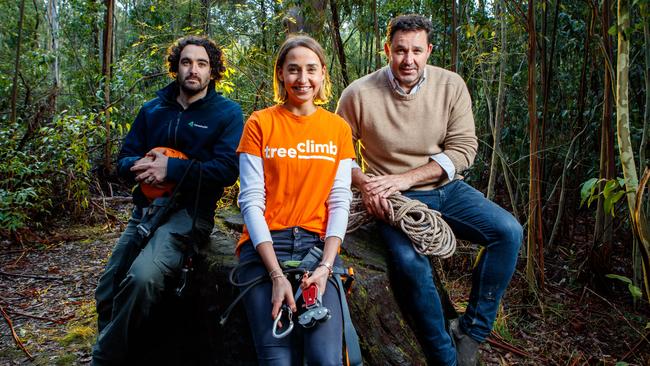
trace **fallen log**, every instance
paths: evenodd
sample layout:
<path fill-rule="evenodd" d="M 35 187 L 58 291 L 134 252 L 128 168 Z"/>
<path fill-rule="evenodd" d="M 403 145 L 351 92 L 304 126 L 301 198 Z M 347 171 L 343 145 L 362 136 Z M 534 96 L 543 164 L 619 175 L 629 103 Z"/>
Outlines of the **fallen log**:
<path fill-rule="evenodd" d="M 142 364 L 193 365 L 257 365 L 254 347 L 242 304 L 236 307 L 223 327 L 219 325 L 219 317 L 239 292 L 228 283 L 228 274 L 237 263 L 234 253 L 236 238 L 217 229 L 212 235 L 210 244 L 200 252 L 202 259 L 196 264 L 189 293 L 181 300 L 170 293 L 163 305 L 153 310 L 151 322 L 142 328 L 143 333 L 135 337 L 140 341 L 136 348 L 137 358 Z M 352 319 L 359 335 L 365 365 L 416 365 L 425 363 L 418 342 L 399 309 L 389 286 L 385 253 L 372 226 L 365 226 L 352 234 L 348 234 L 342 247 L 341 256 L 346 265 L 354 268 L 355 280 L 348 298 Z M 241 222 L 236 218 L 227 218 L 227 225 L 238 228 Z"/>

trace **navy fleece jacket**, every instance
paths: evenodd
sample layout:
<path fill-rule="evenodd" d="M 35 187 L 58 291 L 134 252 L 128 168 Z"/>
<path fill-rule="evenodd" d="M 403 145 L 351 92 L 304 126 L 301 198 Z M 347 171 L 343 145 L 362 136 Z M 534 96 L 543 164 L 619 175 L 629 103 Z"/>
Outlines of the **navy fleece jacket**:
<path fill-rule="evenodd" d="M 199 168 L 201 173 L 199 208 L 203 213 L 214 212 L 216 203 L 223 193 L 224 188 L 235 183 L 238 176 L 238 164 L 236 150 L 243 131 L 243 115 L 239 105 L 215 92 L 213 81 L 208 87 L 208 91 L 205 97 L 191 104 L 185 109 L 176 101 L 179 91 L 178 84 L 174 81 L 156 93 L 158 97 L 144 104 L 125 139 L 118 157 L 118 174 L 129 181 L 135 183 L 135 175 L 130 170 L 134 163 L 154 147 L 168 147 L 183 152 L 190 160 L 169 158 L 166 181 L 179 182 L 193 158 L 201 164 L 193 164 L 181 188 L 181 204 L 185 207 L 193 207 L 199 179 Z M 149 204 L 138 187 L 134 192 L 134 203 L 140 207 Z"/>

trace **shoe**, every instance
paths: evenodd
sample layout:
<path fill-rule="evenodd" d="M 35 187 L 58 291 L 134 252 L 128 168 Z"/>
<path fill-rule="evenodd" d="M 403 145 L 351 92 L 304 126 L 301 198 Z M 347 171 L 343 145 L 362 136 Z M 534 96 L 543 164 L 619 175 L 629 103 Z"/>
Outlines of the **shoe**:
<path fill-rule="evenodd" d="M 457 318 L 451 321 L 449 328 L 451 336 L 456 348 L 457 360 L 457 366 L 477 366 L 479 359 L 479 342 L 475 340 L 468 335 L 460 328 L 459 319 Z"/>

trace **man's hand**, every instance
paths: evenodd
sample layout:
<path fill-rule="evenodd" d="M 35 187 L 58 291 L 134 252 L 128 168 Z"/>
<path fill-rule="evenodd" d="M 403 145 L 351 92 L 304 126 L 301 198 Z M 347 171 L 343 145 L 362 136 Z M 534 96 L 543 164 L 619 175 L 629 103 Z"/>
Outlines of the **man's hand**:
<path fill-rule="evenodd" d="M 352 184 L 360 190 L 362 197 L 362 201 L 366 209 L 371 215 L 384 221 L 387 221 L 390 208 L 387 200 L 379 195 L 370 193 L 368 186 L 372 178 L 363 173 L 360 169 L 352 169 Z"/>
<path fill-rule="evenodd" d="M 371 215 L 384 221 L 387 221 L 390 210 L 390 207 L 386 198 L 381 197 L 378 195 L 374 195 L 367 193 L 365 189 L 361 189 L 362 200 L 366 209 Z"/>
<path fill-rule="evenodd" d="M 164 182 L 167 174 L 168 157 L 161 153 L 160 152 L 151 150 L 141 159 L 135 162 L 133 167 L 130 170 L 136 174 L 135 180 L 138 182 L 142 182 L 150 184 L 159 184 Z"/>
<path fill-rule="evenodd" d="M 412 186 L 412 182 L 409 176 L 404 174 L 397 174 L 393 175 L 386 175 L 370 177 L 364 188 L 371 195 L 377 195 L 380 197 L 385 199 L 394 193 L 409 190 Z"/>

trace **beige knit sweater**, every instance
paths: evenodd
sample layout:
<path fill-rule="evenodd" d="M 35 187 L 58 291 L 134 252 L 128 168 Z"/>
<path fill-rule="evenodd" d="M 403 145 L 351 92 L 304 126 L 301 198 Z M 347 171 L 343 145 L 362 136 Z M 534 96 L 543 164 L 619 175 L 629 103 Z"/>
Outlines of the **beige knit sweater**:
<path fill-rule="evenodd" d="M 390 86 L 386 70 L 387 66 L 355 81 L 344 90 L 339 100 L 337 112 L 351 125 L 354 143 L 361 155 L 367 172 L 378 175 L 403 173 L 426 164 L 430 161 L 430 156 L 442 152 L 448 156 L 454 165 L 458 176 L 473 163 L 478 146 L 471 106 L 471 99 L 465 83 L 459 75 L 441 68 L 427 65 L 426 78 L 418 90 L 412 95 L 401 95 Z M 430 189 L 448 182 L 448 179 L 440 182 L 434 182 L 412 188 L 418 190 Z"/>

